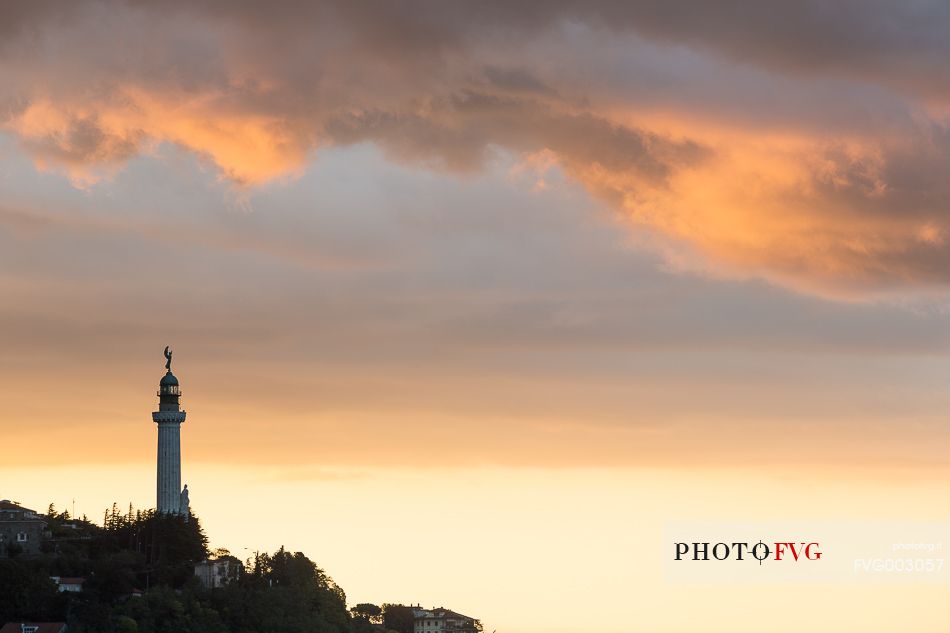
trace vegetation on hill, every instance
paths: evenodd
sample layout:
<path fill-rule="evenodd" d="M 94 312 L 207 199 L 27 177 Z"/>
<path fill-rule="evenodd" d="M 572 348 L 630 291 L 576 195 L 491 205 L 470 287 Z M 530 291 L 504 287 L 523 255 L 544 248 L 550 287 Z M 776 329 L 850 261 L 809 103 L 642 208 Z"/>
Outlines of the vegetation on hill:
<path fill-rule="evenodd" d="M 245 573 L 224 587 L 211 590 L 203 587 L 194 574 L 194 564 L 208 557 L 207 540 L 198 518 L 129 510 L 124 514 L 115 507 L 105 513 L 103 527 L 55 511 L 52 504 L 45 519 L 52 534 L 40 557 L 0 559 L 0 623 L 19 620 L 66 621 L 71 633 L 256 633 L 264 631 L 279 633 L 344 633 L 385 630 L 354 609 L 353 614 L 347 611 L 344 591 L 303 553 L 280 550 L 272 554 L 260 553 L 247 561 Z M 59 592 L 51 576 L 87 578 L 81 593 Z"/>
<path fill-rule="evenodd" d="M 400 604 L 384 604 L 382 607 L 382 614 L 384 626 L 399 633 L 413 633 L 414 629 L 414 617 L 412 607 Z"/>

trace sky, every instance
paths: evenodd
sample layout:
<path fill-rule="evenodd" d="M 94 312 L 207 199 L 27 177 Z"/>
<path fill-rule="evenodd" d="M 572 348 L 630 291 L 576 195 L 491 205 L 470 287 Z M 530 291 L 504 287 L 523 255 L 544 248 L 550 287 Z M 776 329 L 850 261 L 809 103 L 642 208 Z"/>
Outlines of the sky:
<path fill-rule="evenodd" d="M 946 503 L 950 361 L 950 107 L 950 9 L 937 2 L 428 2 L 178 2 L 41 0 L 0 8 L 0 382 L 5 403 L 0 421 L 5 457 L 0 470 L 0 495 L 43 510 L 50 502 L 96 518 L 107 505 L 154 505 L 155 392 L 169 344 L 184 396 L 183 476 L 212 544 L 240 553 L 286 546 L 303 551 L 346 589 L 349 602 L 440 604 L 474 616 L 499 633 L 756 631 L 780 609 L 786 616 L 769 630 L 802 630 L 823 621 L 837 630 L 892 631 L 908 611 L 919 614 L 920 630 L 947 630 L 939 586 L 903 586 L 687 587 L 663 580 L 664 526 L 678 520 L 950 521 Z"/>

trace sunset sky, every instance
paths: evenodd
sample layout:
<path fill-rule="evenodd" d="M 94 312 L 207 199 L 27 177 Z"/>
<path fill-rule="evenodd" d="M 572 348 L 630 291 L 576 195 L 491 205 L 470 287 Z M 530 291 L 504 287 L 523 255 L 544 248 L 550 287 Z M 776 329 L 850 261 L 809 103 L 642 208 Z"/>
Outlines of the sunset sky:
<path fill-rule="evenodd" d="M 212 542 L 239 555 L 283 545 L 304 551 L 344 587 L 350 602 L 419 602 L 476 616 L 498 633 L 762 632 L 812 630 L 893 632 L 911 611 L 925 632 L 950 629 L 944 587 L 796 586 L 789 594 L 763 587 L 683 586 L 663 582 L 664 526 L 674 520 L 866 520 L 949 521 L 950 427 L 950 6 L 938 2 L 437 1 L 403 2 L 39 1 L 0 6 L 0 440 L 0 495 L 44 511 L 50 501 L 97 519 L 110 504 L 154 506 L 155 406 L 164 345 L 171 345 L 188 418 L 182 429 L 183 478 Z"/>

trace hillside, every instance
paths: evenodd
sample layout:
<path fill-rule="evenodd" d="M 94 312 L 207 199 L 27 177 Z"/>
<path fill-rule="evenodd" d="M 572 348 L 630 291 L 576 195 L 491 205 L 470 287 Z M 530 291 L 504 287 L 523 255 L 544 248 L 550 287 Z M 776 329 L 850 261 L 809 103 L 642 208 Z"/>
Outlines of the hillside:
<path fill-rule="evenodd" d="M 197 515 L 185 517 L 130 510 L 124 514 L 115 507 L 105 513 L 102 526 L 55 511 L 52 504 L 45 518 L 50 534 L 39 556 L 25 557 L 12 550 L 10 558 L 0 559 L 0 622 L 23 620 L 66 622 L 71 633 L 257 633 L 263 631 L 289 633 L 346 633 L 369 630 L 386 631 L 381 624 L 370 624 L 368 617 L 347 612 L 345 592 L 313 562 L 302 553 L 279 550 L 271 554 L 257 553 L 245 563 L 244 572 L 223 587 L 208 590 L 194 575 L 195 562 L 229 555 L 224 549 L 211 553 Z M 52 577 L 85 578 L 81 592 L 60 592 Z"/>

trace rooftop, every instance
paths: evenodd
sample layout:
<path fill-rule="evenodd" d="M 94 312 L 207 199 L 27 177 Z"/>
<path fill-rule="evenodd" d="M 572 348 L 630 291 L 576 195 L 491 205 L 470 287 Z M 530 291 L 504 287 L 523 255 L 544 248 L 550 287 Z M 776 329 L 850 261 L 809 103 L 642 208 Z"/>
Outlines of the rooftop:
<path fill-rule="evenodd" d="M 0 629 L 0 633 L 62 633 L 66 631 L 66 624 L 61 622 L 8 622 Z"/>
<path fill-rule="evenodd" d="M 27 518 L 39 518 L 34 510 L 22 506 L 15 502 L 5 499 L 0 501 L 0 512 L 21 512 L 25 514 Z"/>
<path fill-rule="evenodd" d="M 473 620 L 477 619 L 453 611 L 442 607 L 429 609 L 414 608 L 413 612 L 414 618 L 447 619 L 460 619 Z"/>

